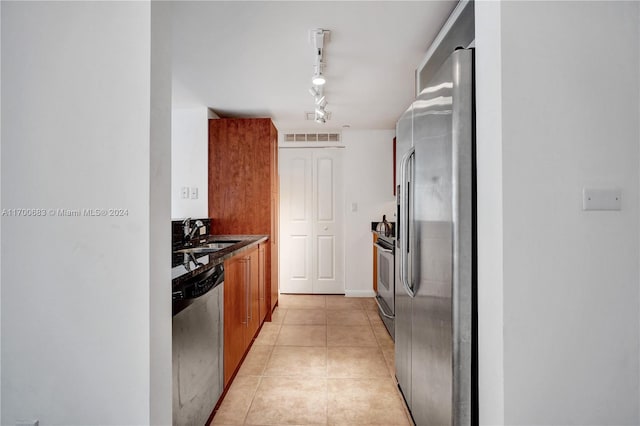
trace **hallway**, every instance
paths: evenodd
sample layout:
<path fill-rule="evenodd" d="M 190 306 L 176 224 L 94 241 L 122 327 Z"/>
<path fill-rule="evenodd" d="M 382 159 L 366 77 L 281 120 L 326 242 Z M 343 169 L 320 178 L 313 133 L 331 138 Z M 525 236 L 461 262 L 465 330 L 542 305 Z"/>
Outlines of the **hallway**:
<path fill-rule="evenodd" d="M 329 295 L 280 295 L 279 306 L 273 315 L 273 322 L 264 324 L 214 418 L 213 425 L 388 425 L 412 425 L 394 379 L 394 345 L 378 315 L 375 300 Z"/>

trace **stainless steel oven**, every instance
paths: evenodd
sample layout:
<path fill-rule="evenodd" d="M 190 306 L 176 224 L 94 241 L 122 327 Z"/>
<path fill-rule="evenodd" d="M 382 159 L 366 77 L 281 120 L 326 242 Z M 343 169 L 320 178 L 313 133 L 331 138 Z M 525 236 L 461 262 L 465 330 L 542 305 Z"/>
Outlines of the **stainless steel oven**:
<path fill-rule="evenodd" d="M 392 338 L 395 338 L 395 258 L 394 254 L 395 246 L 395 242 L 393 238 L 380 235 L 374 244 L 377 249 L 377 290 L 376 301 L 378 305 L 379 314 Z"/>

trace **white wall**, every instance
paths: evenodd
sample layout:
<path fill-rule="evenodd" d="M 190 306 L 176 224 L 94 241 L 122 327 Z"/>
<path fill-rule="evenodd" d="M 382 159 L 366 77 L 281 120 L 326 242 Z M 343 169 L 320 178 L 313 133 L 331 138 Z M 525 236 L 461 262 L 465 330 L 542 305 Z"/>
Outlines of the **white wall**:
<path fill-rule="evenodd" d="M 346 147 L 344 159 L 345 169 L 344 177 L 345 185 L 345 295 L 350 296 L 373 296 L 372 279 L 372 258 L 373 252 L 370 226 L 372 221 L 382 221 L 382 215 L 386 213 L 388 221 L 395 221 L 395 198 L 393 194 L 393 144 L 394 130 L 343 130 L 342 141 Z M 357 211 L 353 212 L 351 206 L 357 203 Z"/>
<path fill-rule="evenodd" d="M 150 142 L 150 127 L 167 120 L 167 73 L 156 68 L 152 80 L 150 58 L 154 56 L 154 68 L 165 62 L 152 47 L 151 6 L 149 2 L 62 2 L 56 3 L 2 2 L 2 128 L 1 201 L 3 209 L 45 209 L 47 217 L 2 216 L 2 360 L 2 424 L 14 424 L 19 419 L 39 419 L 41 425 L 58 424 L 77 425 L 170 424 L 171 416 L 156 405 L 170 402 L 171 366 L 164 355 L 150 353 L 170 343 L 170 329 L 150 327 L 160 314 L 168 317 L 170 273 L 158 256 L 168 253 L 169 220 L 168 183 L 168 126 L 154 127 L 153 148 Z M 54 217 L 48 210 L 55 209 L 126 209 L 126 216 Z M 151 244 L 165 244 L 167 249 L 150 249 Z M 150 307 L 150 301 L 160 301 L 163 305 Z M 151 89 L 159 91 L 151 103 Z M 152 381 L 154 403 L 150 404 Z"/>
<path fill-rule="evenodd" d="M 172 302 L 169 296 L 171 289 L 170 273 L 171 243 L 171 226 L 170 222 L 171 200 L 170 186 L 171 182 L 171 113 L 172 83 L 171 62 L 172 58 L 171 45 L 171 5 L 167 2 L 151 2 L 151 52 L 150 145 L 149 242 L 150 276 L 149 280 L 150 360 L 150 392 L 149 423 L 153 425 L 167 425 L 172 423 Z"/>
<path fill-rule="evenodd" d="M 174 108 L 172 112 L 172 162 L 171 193 L 172 217 L 176 219 L 190 217 L 208 217 L 208 124 L 209 112 L 207 106 L 188 108 Z M 181 187 L 198 188 L 198 199 L 182 199 L 181 194 Z"/>
<path fill-rule="evenodd" d="M 1 367 L 2 363 L 2 341 L 1 337 L 2 323 L 2 299 L 1 295 L 2 283 L 2 274 L 0 273 L 0 423 L 2 418 L 2 371 Z M 2 67 L 2 56 L 0 53 L 0 167 L 2 163 L 1 157 L 2 147 L 2 101 L 1 103 L 2 95 L 2 75 L 1 71 Z M 2 243 L 1 245 L 2 237 L 2 224 L 0 219 L 0 272 L 2 270 Z M 0 5 L 0 46 L 2 46 L 2 8 Z M 0 211 L 3 205 L 1 196 L 2 180 L 2 174 L 0 171 Z"/>
<path fill-rule="evenodd" d="M 639 64 L 638 4 L 633 2 L 504 2 L 499 5 L 500 10 L 478 15 L 478 57 L 500 58 L 501 87 L 495 92 L 493 102 L 485 97 L 496 82 L 488 72 L 496 64 L 478 61 L 478 122 L 484 121 L 484 130 L 479 124 L 478 141 L 479 170 L 502 160 L 502 184 L 487 189 L 499 172 L 479 172 L 479 192 L 491 197 L 479 205 L 480 236 L 487 238 L 495 223 L 480 220 L 483 215 L 502 214 L 502 224 L 494 238 L 502 238 L 502 251 L 481 254 L 491 268 L 503 266 L 501 284 L 499 270 L 479 276 L 481 333 L 484 319 L 498 327 L 501 315 L 487 312 L 487 296 L 503 292 L 504 348 L 500 347 L 497 334 L 488 341 L 480 340 L 480 354 L 488 353 L 487 345 L 498 341 L 497 351 L 504 350 L 504 424 L 639 424 L 640 377 L 639 306 L 639 179 L 638 166 Z M 615 186 L 623 189 L 623 210 L 618 212 L 582 212 L 581 193 L 583 186 Z M 499 372 L 487 374 L 486 370 L 496 366 L 480 364 L 481 393 L 499 382 Z M 480 407 L 484 425 L 501 416 L 497 411 L 482 415 L 486 405 Z M 500 241 L 482 242 L 480 247 L 500 247 Z M 499 44 L 490 25 L 499 25 Z M 493 43 L 482 44 L 482 37 L 493 38 Z"/>
<path fill-rule="evenodd" d="M 476 118 L 477 204 L 477 220 L 478 306 L 480 318 L 478 322 L 479 402 L 480 425 L 504 425 L 504 380 L 503 301 L 503 236 L 502 192 L 503 180 L 502 168 L 501 37 L 500 2 L 479 1 L 475 3 L 476 33 L 476 100 L 477 114 Z"/>

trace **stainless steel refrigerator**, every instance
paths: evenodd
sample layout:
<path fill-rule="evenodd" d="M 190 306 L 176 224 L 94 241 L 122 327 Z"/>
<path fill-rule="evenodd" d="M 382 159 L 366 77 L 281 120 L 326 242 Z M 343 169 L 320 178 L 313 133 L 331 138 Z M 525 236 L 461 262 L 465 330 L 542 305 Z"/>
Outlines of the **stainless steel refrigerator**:
<path fill-rule="evenodd" d="M 399 231 L 396 242 L 396 377 L 416 425 L 469 425 L 472 421 L 472 405 L 475 367 L 472 372 L 475 269 L 474 169 L 473 50 L 460 49 L 453 52 L 427 82 L 424 89 L 398 122 L 396 132 L 399 162 L 398 221 Z"/>

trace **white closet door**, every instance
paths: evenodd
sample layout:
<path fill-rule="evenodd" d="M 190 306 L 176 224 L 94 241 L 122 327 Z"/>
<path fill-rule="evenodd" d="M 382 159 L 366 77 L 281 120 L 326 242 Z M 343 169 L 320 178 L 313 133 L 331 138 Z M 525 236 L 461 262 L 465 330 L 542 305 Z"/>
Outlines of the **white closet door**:
<path fill-rule="evenodd" d="M 312 293 L 313 285 L 311 260 L 312 254 L 313 213 L 312 208 L 312 171 L 313 165 L 312 152 L 304 149 L 280 149 L 278 154 L 280 182 L 280 251 L 279 255 L 280 291 L 284 293 Z"/>
<path fill-rule="evenodd" d="M 294 149 L 287 148 L 279 150 L 280 182 L 280 229 L 281 237 L 280 268 L 281 274 L 280 291 L 284 293 L 314 293 L 318 294 L 337 293 L 344 293 L 344 241 L 342 177 L 342 151 L 338 149 Z"/>

